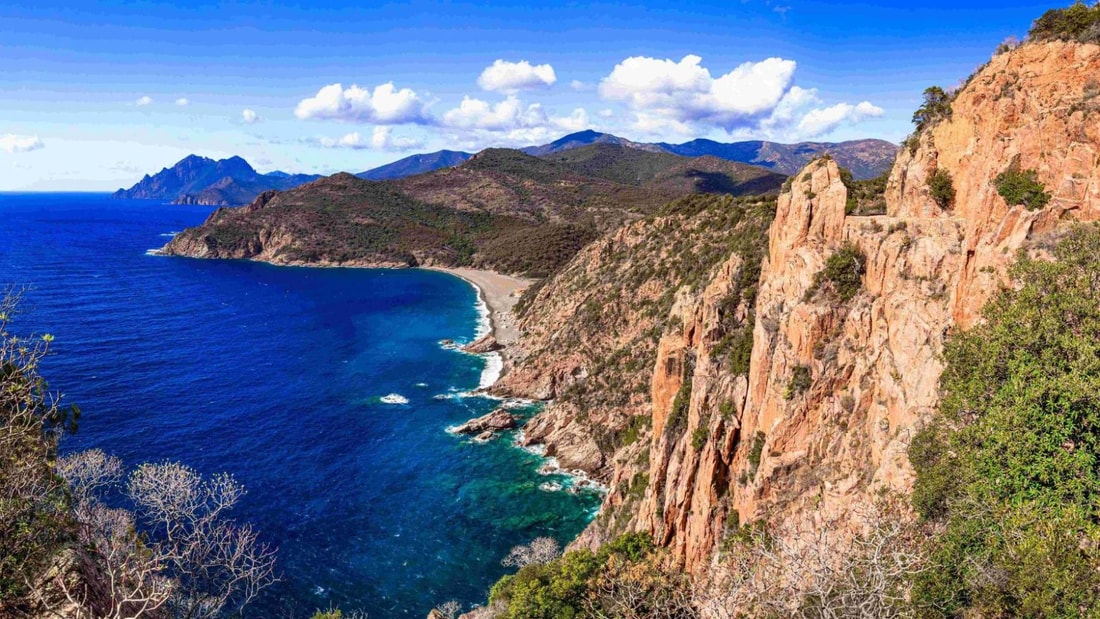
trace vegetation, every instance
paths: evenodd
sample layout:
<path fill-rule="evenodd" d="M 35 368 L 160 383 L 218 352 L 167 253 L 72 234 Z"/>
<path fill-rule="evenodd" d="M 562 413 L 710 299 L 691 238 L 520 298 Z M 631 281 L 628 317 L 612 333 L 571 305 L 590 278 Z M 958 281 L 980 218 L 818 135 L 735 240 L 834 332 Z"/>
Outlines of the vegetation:
<path fill-rule="evenodd" d="M 750 467 L 750 477 L 754 478 L 757 471 L 763 455 L 763 450 L 766 443 L 766 435 L 763 431 L 758 431 L 754 434 L 753 439 L 747 459 Z"/>
<path fill-rule="evenodd" d="M 1029 32 L 1028 39 L 1035 41 L 1049 41 L 1054 40 L 1075 41 L 1085 43 L 1095 43 L 1100 42 L 1100 4 L 1094 3 L 1090 6 L 1081 1 L 1077 1 L 1069 7 L 1061 9 L 1053 9 L 1048 11 L 1035 21 Z"/>
<path fill-rule="evenodd" d="M 36 341 L 25 341 L 7 331 L 18 297 L 10 295 L 0 302 L 0 616 L 58 616 L 89 617 L 150 617 L 212 619 L 237 613 L 260 591 L 274 582 L 274 552 L 258 542 L 257 534 L 247 525 L 237 525 L 226 515 L 245 490 L 226 474 L 206 479 L 186 467 L 172 463 L 144 464 L 131 474 L 122 489 L 123 467 L 119 459 L 95 450 L 58 457 L 57 446 L 62 431 L 75 432 L 76 407 L 62 407 L 37 370 L 53 338 L 47 335 Z M 121 491 L 136 513 L 104 504 L 102 496 L 115 496 Z"/>
<path fill-rule="evenodd" d="M 39 365 L 49 348 L 51 337 L 23 340 L 9 331 L 18 303 L 18 294 L 8 293 L 0 301 L 0 615 L 8 616 L 35 610 L 30 594 L 29 582 L 35 582 L 53 558 L 76 539 L 77 524 L 71 512 L 69 496 L 63 482 L 53 471 L 51 466 L 57 457 L 57 443 L 63 431 L 74 430 L 79 411 L 72 407 L 63 407 L 38 371 Z"/>
<path fill-rule="evenodd" d="M 1046 206 L 1051 198 L 1050 194 L 1045 191 L 1045 187 L 1037 180 L 1037 172 L 1033 170 L 1020 170 L 1017 166 L 1012 167 L 998 175 L 994 181 L 998 191 L 1008 205 L 1022 205 L 1029 210 L 1039 210 Z"/>
<path fill-rule="evenodd" d="M 917 134 L 943 120 L 950 118 L 952 112 L 951 107 L 951 96 L 939 86 L 931 86 L 924 91 L 922 104 L 914 114 L 911 121 L 916 125 Z"/>
<path fill-rule="evenodd" d="M 913 598 L 928 616 L 1081 617 L 1100 614 L 1100 412 L 1100 279 L 1100 229 L 1080 225 L 1055 245 L 1053 263 L 1022 256 L 1010 273 L 1017 285 L 994 297 L 983 312 L 985 323 L 950 338 L 944 352 L 947 366 L 941 380 L 943 399 L 938 414 L 914 439 L 909 454 L 918 475 L 912 501 L 923 518 L 944 531 L 932 543 L 932 568 L 917 578 Z"/>
<path fill-rule="evenodd" d="M 489 607 L 495 617 L 506 619 L 565 619 L 587 617 L 603 617 L 619 619 L 660 616 L 670 619 L 687 619 L 695 616 L 690 600 L 690 591 L 685 577 L 665 569 L 650 538 L 643 534 L 627 534 L 607 543 L 597 553 L 587 550 L 570 551 L 559 558 L 527 564 L 515 574 L 505 576 L 492 587 Z"/>
<path fill-rule="evenodd" d="M 802 365 L 798 365 L 793 368 L 791 376 L 786 388 L 784 397 L 789 400 L 794 398 L 802 394 L 812 386 L 811 372 L 809 367 Z"/>
<path fill-rule="evenodd" d="M 955 191 L 952 178 L 949 173 L 941 169 L 937 169 L 935 173 L 928 178 L 928 184 L 932 198 L 942 209 L 949 209 L 953 205 L 955 197 Z"/>
<path fill-rule="evenodd" d="M 827 259 L 824 268 L 815 275 L 812 285 L 806 292 L 806 299 L 810 299 L 822 291 L 836 296 L 840 302 L 847 302 L 856 296 L 862 287 L 862 277 L 865 271 L 866 258 L 858 247 L 850 243 L 846 243 Z"/>
<path fill-rule="evenodd" d="M 674 398 L 665 424 L 665 434 L 673 440 L 677 439 L 687 427 L 691 396 L 693 383 L 694 363 L 689 359 L 685 366 L 681 385 Z"/>
<path fill-rule="evenodd" d="M 848 190 L 848 196 L 845 209 L 845 215 L 851 215 L 864 216 L 885 214 L 886 210 L 885 191 L 889 176 L 889 170 L 877 177 L 866 180 L 852 180 L 850 174 L 842 168 L 842 178 Z"/>

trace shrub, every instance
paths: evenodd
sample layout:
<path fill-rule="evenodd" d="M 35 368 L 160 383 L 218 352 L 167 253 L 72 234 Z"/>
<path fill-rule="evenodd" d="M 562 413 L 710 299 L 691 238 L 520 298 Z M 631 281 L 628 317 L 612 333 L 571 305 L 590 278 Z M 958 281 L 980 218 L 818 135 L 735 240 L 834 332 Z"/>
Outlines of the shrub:
<path fill-rule="evenodd" d="M 851 243 L 847 243 L 828 258 L 823 269 L 815 275 L 812 285 L 807 291 L 805 299 L 809 300 L 827 283 L 843 303 L 852 299 L 859 291 L 862 285 L 862 277 L 865 271 L 865 257 L 857 247 Z"/>
<path fill-rule="evenodd" d="M 677 439 L 686 428 L 691 395 L 694 366 L 693 360 L 689 357 L 685 365 L 683 381 L 674 398 L 665 426 L 665 435 L 671 439 Z"/>
<path fill-rule="evenodd" d="M 946 367 L 941 379 L 942 401 L 938 412 L 913 441 L 909 455 L 917 475 L 913 499 L 915 509 L 943 532 L 932 541 L 932 568 L 915 580 L 914 599 L 921 607 L 938 609 L 928 616 L 1082 617 L 1100 614 L 1100 546 L 1100 468 L 1097 464 L 1100 451 L 1100 284 L 1100 228 L 1079 225 L 1053 248 L 1053 263 L 1022 256 L 1010 273 L 1016 284 L 995 296 L 983 310 L 984 324 L 951 336 L 944 347 Z"/>
<path fill-rule="evenodd" d="M 793 368 L 791 377 L 788 383 L 785 394 L 785 398 L 789 400 L 800 395 L 809 389 L 812 384 L 812 380 L 810 367 L 800 365 Z"/>
<path fill-rule="evenodd" d="M 1029 39 L 1036 41 L 1062 40 L 1094 43 L 1100 41 L 1100 5 L 1095 4 L 1091 7 L 1079 1 L 1066 8 L 1049 10 L 1036 20 L 1029 32 Z"/>
<path fill-rule="evenodd" d="M 911 118 L 916 127 L 917 134 L 943 120 L 950 118 L 952 112 L 950 95 L 939 86 L 933 86 L 926 89 L 923 94 L 923 102 Z"/>
<path fill-rule="evenodd" d="M 754 478 L 762 458 L 764 448 L 766 441 L 766 437 L 765 433 L 761 431 L 757 431 L 754 435 L 753 439 L 747 459 L 750 467 L 750 476 Z"/>
<path fill-rule="evenodd" d="M 1051 198 L 1050 194 L 1045 191 L 1045 187 L 1037 180 L 1037 172 L 1033 170 L 1020 170 L 1014 166 L 996 176 L 995 182 L 998 192 L 1005 200 L 1009 206 L 1022 205 L 1029 210 L 1039 210 L 1046 206 Z"/>
<path fill-rule="evenodd" d="M 695 451 L 699 451 L 705 445 L 709 435 L 707 427 L 703 426 L 699 426 L 692 432 L 691 442 L 692 446 Z"/>
<path fill-rule="evenodd" d="M 955 197 L 955 190 L 953 185 L 953 181 L 949 173 L 941 169 L 937 169 L 935 173 L 928 179 L 928 184 L 933 200 L 943 209 L 949 209 L 953 204 Z"/>

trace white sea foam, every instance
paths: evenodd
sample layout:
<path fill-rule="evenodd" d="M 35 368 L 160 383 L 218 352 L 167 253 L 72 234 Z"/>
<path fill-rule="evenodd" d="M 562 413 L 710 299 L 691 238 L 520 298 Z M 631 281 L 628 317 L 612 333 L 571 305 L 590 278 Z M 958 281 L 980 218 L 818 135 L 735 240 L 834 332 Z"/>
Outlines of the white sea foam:
<path fill-rule="evenodd" d="M 150 256 L 160 256 L 164 255 L 160 248 L 156 248 L 158 249 L 150 249 L 146 250 L 145 255 Z"/>
<path fill-rule="evenodd" d="M 487 389 L 493 386 L 500 377 L 503 370 L 503 359 L 500 354 L 493 352 L 484 354 L 485 362 L 478 389 Z"/>
<path fill-rule="evenodd" d="M 177 231 L 171 231 L 173 232 L 163 233 L 158 235 L 159 237 L 170 238 L 174 237 L 180 233 Z"/>
<path fill-rule="evenodd" d="M 401 405 L 408 404 L 409 400 L 399 394 L 392 393 L 387 395 L 380 398 L 380 401 L 387 404 L 392 404 Z"/>
<path fill-rule="evenodd" d="M 544 482 L 538 486 L 539 490 L 547 492 L 557 492 L 563 490 L 563 485 L 559 483 L 555 482 Z"/>
<path fill-rule="evenodd" d="M 419 382 L 415 384 L 415 386 L 420 388 L 424 388 L 428 387 L 428 384 L 423 382 Z"/>

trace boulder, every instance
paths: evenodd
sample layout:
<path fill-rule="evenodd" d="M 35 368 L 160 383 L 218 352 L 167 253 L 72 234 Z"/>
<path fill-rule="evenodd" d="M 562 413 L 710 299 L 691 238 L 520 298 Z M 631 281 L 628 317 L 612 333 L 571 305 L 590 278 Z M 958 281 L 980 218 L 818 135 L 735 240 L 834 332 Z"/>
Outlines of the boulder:
<path fill-rule="evenodd" d="M 497 409 L 492 412 L 484 416 L 470 420 L 454 429 L 456 433 L 465 434 L 481 434 L 487 431 L 491 433 L 516 427 L 516 417 L 502 409 Z"/>
<path fill-rule="evenodd" d="M 494 335 L 490 333 L 469 344 L 462 348 L 463 352 L 478 354 L 482 354 L 501 350 L 503 347 L 496 339 Z"/>

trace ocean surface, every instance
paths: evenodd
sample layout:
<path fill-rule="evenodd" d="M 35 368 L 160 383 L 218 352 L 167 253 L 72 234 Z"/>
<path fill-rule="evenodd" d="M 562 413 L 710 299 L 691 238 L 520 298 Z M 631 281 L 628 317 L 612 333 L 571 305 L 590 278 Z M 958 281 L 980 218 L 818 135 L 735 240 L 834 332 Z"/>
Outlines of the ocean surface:
<path fill-rule="evenodd" d="M 230 472 L 249 489 L 233 516 L 253 523 L 268 543 L 278 547 L 278 571 L 284 579 L 245 611 L 247 617 L 308 617 L 315 609 L 365 610 L 371 618 L 424 617 L 433 605 L 453 598 L 467 605 L 484 601 L 489 586 L 506 571 L 499 562 L 512 546 L 546 534 L 568 543 L 593 516 L 601 497 L 589 490 L 570 492 L 571 480 L 561 474 L 540 475 L 541 457 L 515 447 L 509 437 L 481 445 L 447 433 L 446 428 L 492 410 L 500 402 L 460 395 L 480 384 L 487 360 L 440 346 L 440 340 L 470 341 L 483 326 L 475 292 L 465 281 L 437 272 L 275 267 L 246 261 L 209 261 L 146 255 L 183 228 L 201 223 L 212 208 L 113 200 L 102 194 L 0 194 L 0 283 L 27 287 L 15 333 L 55 335 L 52 351 L 42 370 L 53 387 L 84 410 L 78 433 L 64 439 L 64 452 L 96 447 L 120 456 L 129 467 L 145 461 L 179 460 L 205 473 Z"/>

